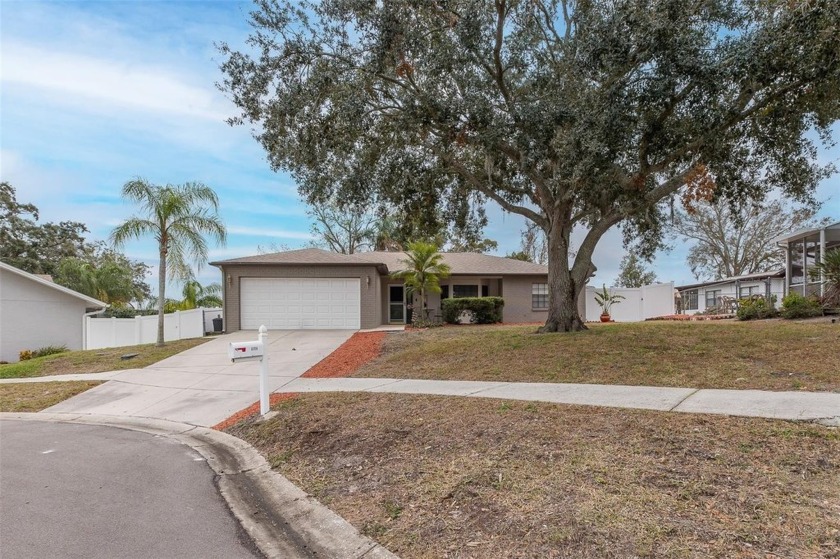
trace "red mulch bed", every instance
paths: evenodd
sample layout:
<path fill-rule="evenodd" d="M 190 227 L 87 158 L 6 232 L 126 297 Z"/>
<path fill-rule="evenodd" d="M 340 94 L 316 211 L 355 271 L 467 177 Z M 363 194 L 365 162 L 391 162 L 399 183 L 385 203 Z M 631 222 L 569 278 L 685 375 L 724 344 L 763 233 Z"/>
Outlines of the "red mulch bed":
<path fill-rule="evenodd" d="M 332 353 L 305 372 L 301 377 L 305 378 L 336 378 L 349 376 L 366 363 L 381 355 L 382 345 L 386 332 L 357 332 L 343 344 Z"/>
<path fill-rule="evenodd" d="M 357 332 L 333 352 L 304 373 L 301 377 L 310 378 L 334 378 L 350 376 L 363 365 L 380 355 L 386 332 Z M 224 430 L 241 421 L 259 413 L 259 401 L 236 413 L 213 427 L 217 430 Z M 294 398 L 297 393 L 276 393 L 270 395 L 270 405 Z"/>
<path fill-rule="evenodd" d="M 255 402 L 254 404 L 234 414 L 211 428 L 222 431 L 242 420 L 258 414 L 260 410 L 260 406 L 259 402 Z M 275 393 L 270 395 L 269 401 L 270 406 L 296 397 L 297 393 Z"/>

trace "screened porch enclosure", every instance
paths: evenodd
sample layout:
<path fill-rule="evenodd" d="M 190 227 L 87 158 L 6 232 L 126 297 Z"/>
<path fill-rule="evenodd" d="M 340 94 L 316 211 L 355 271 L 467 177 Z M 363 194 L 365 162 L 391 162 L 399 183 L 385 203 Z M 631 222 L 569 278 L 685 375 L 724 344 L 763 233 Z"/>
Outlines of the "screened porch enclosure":
<path fill-rule="evenodd" d="M 817 266 L 828 252 L 835 250 L 840 250 L 840 222 L 823 227 L 801 230 L 786 236 L 775 239 L 776 243 L 786 251 L 786 293 L 797 293 L 803 295 L 817 295 L 821 296 L 825 294 L 825 278 L 821 275 Z"/>

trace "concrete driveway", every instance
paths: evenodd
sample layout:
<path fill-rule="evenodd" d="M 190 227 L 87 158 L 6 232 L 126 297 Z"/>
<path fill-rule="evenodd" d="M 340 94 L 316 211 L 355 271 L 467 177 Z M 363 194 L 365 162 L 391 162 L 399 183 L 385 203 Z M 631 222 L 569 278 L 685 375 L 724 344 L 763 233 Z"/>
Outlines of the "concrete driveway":
<path fill-rule="evenodd" d="M 104 384 L 45 410 L 47 412 L 131 416 L 164 419 L 208 427 L 214 425 L 259 399 L 258 373 L 260 364 L 256 361 L 232 364 L 226 355 L 229 342 L 257 339 L 257 331 L 241 331 L 221 336 L 143 369 L 129 369 L 116 374 Z M 355 332 L 350 330 L 296 330 L 269 332 L 267 343 L 269 370 L 269 388 L 273 393 L 300 376 L 313 365 L 331 353 Z"/>

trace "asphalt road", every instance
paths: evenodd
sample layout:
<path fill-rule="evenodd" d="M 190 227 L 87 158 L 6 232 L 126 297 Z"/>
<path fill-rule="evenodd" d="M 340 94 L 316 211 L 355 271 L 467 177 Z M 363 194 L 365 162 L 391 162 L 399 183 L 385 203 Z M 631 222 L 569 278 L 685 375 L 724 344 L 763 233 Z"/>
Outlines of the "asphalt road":
<path fill-rule="evenodd" d="M 102 559 L 125 558 L 253 558 L 261 555 L 227 508 L 214 483 L 214 474 L 202 457 L 190 448 L 166 438 L 117 428 L 30 421 L 0 421 L 0 558 L 9 559 L 34 557 Z"/>

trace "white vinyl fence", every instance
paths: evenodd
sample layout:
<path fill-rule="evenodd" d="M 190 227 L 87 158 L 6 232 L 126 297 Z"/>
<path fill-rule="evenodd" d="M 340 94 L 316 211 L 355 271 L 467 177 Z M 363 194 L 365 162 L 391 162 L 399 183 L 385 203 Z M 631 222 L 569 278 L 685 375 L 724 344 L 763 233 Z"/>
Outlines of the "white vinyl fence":
<path fill-rule="evenodd" d="M 84 349 L 96 349 L 154 343 L 157 338 L 157 315 L 129 318 L 106 318 L 84 317 Z M 164 315 L 164 341 L 201 337 L 207 332 L 213 332 L 212 319 L 222 314 L 222 309 L 196 309 L 187 311 L 178 311 Z"/>
<path fill-rule="evenodd" d="M 675 310 L 674 286 L 672 282 L 644 286 L 640 288 L 607 288 L 611 294 L 624 296 L 626 298 L 612 306 L 610 313 L 613 320 L 617 322 L 635 322 L 658 316 L 674 314 Z M 586 286 L 586 321 L 600 321 L 601 308 L 593 297 L 598 289 L 593 286 Z"/>

